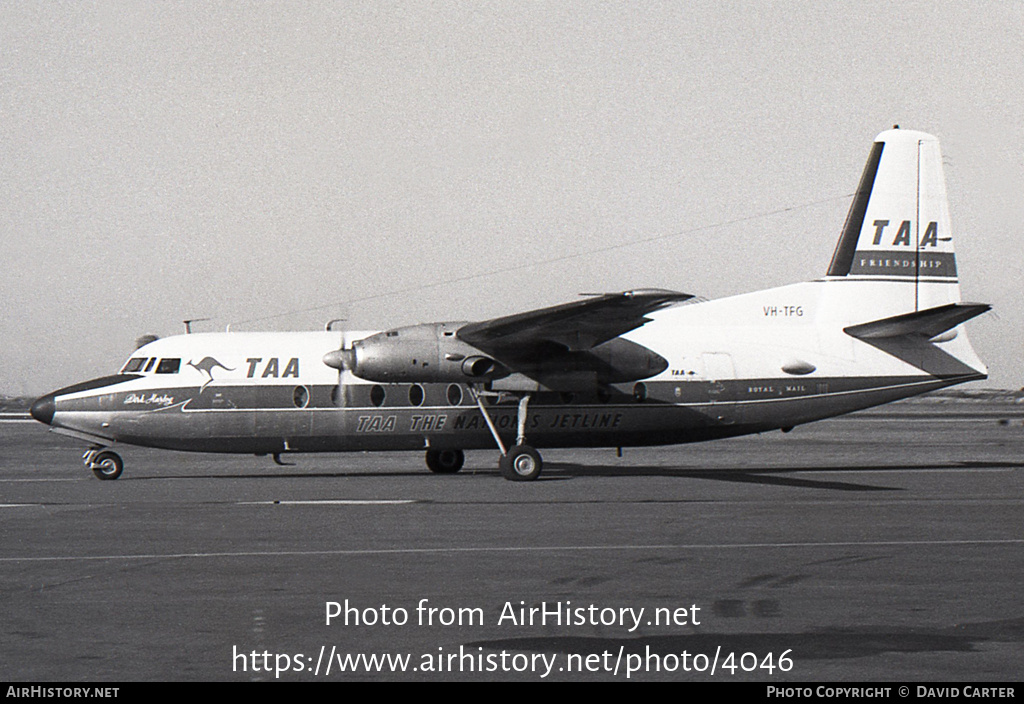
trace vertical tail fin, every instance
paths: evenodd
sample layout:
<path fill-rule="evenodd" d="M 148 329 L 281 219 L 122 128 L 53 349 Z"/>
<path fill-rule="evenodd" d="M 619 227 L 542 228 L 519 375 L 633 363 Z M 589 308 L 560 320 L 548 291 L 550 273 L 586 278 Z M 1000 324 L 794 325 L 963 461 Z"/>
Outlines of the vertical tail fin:
<path fill-rule="evenodd" d="M 828 271 L 828 276 L 889 283 L 893 287 L 891 293 L 912 306 L 914 311 L 961 301 L 939 143 L 934 136 L 917 131 L 893 129 L 879 134 L 875 141 Z"/>
<path fill-rule="evenodd" d="M 962 304 L 938 139 L 922 132 L 894 129 L 882 133 L 876 137 L 825 280 L 822 298 L 824 314 L 839 322 L 847 335 L 936 378 L 957 382 L 985 377 L 987 372 L 960 325 L 990 308 L 986 304 Z"/>

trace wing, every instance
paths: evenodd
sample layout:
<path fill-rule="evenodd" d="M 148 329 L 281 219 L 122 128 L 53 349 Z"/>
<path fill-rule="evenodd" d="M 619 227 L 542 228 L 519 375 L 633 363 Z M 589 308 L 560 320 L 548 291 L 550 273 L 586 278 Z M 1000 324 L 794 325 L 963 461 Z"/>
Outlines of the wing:
<path fill-rule="evenodd" d="M 641 326 L 650 320 L 646 315 L 661 308 L 693 298 L 690 294 L 658 289 L 644 289 L 612 294 L 605 294 L 588 299 L 466 325 L 458 330 L 457 337 L 514 368 L 521 366 L 522 361 L 551 351 L 584 352 Z"/>

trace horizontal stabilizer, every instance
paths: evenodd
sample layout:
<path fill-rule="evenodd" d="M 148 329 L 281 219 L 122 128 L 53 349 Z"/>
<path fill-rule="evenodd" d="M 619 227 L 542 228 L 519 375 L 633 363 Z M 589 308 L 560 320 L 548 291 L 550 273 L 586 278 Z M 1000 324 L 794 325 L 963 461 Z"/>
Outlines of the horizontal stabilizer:
<path fill-rule="evenodd" d="M 844 328 L 844 332 L 856 338 L 865 340 L 889 338 L 912 335 L 918 335 L 926 339 L 934 337 L 989 310 L 991 306 L 987 304 L 967 303 L 955 303 L 886 318 Z"/>

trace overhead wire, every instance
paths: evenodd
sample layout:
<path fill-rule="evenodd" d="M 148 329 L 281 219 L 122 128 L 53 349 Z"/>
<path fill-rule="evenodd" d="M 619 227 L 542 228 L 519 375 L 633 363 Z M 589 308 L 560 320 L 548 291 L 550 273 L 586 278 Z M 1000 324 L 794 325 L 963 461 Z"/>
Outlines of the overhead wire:
<path fill-rule="evenodd" d="M 343 306 L 449 286 L 487 277 L 491 277 L 638 246 L 778 215 L 851 198 L 855 195 L 850 193 L 772 210 L 715 223 L 605 246 L 485 271 L 416 285 L 299 309 L 294 309 L 273 314 L 255 317 L 229 323 L 228 327 L 272 320 L 284 317 L 337 308 Z"/>

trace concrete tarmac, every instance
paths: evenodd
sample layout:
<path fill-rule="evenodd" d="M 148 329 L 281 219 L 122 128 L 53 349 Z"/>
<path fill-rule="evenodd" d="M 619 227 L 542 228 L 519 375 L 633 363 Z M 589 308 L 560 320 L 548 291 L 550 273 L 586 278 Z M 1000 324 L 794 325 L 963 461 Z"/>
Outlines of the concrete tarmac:
<path fill-rule="evenodd" d="M 23 682 L 390 680 L 648 680 L 803 682 L 1019 681 L 1024 663 L 1024 606 L 1020 594 L 1024 555 L 1024 405 L 923 402 L 752 437 L 689 446 L 615 450 L 546 450 L 542 480 L 518 485 L 498 476 L 495 452 L 469 452 L 466 469 L 454 476 L 430 475 L 418 453 L 295 456 L 282 468 L 267 458 L 188 454 L 124 447 L 125 473 L 118 481 L 98 481 L 78 460 L 84 447 L 31 421 L 6 418 L 0 423 L 0 591 L 3 603 L 0 679 Z"/>

